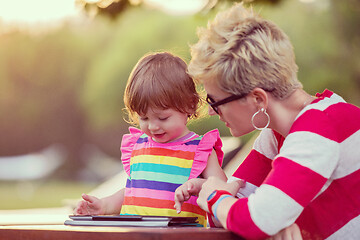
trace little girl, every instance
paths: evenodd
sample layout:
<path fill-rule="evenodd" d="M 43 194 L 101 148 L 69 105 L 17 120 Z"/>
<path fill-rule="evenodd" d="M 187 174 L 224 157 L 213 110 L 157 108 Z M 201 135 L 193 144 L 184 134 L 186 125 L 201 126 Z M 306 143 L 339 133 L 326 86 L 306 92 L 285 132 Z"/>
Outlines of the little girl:
<path fill-rule="evenodd" d="M 140 125 L 140 129 L 130 127 L 130 133 L 123 136 L 121 147 L 122 159 L 124 169 L 128 175 L 127 183 L 125 188 L 108 197 L 100 199 L 83 193 L 83 199 L 74 210 L 74 214 L 112 214 L 133 215 L 184 216 L 197 216 L 200 224 L 206 227 L 206 212 L 196 205 L 196 196 L 187 196 L 179 214 L 174 206 L 174 192 L 181 185 L 191 179 L 194 187 L 201 187 L 202 181 L 210 176 L 216 176 L 226 181 L 226 176 L 221 167 L 223 157 L 222 144 L 218 130 L 213 130 L 201 136 L 189 130 L 187 126 L 188 119 L 196 117 L 200 98 L 196 90 L 193 80 L 187 73 L 187 65 L 182 59 L 166 52 L 147 55 L 140 59 L 130 75 L 127 84 L 124 97 L 125 106 L 131 123 Z"/>

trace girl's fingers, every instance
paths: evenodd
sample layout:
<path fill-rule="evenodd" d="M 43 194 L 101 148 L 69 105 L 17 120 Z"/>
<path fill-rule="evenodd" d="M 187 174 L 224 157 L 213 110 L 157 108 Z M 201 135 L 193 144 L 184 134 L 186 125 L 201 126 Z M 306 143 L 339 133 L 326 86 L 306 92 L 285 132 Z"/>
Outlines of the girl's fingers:
<path fill-rule="evenodd" d="M 84 194 L 82 194 L 82 198 L 86 201 L 90 203 L 93 203 L 99 199 L 95 197 L 90 195 Z"/>
<path fill-rule="evenodd" d="M 181 211 L 181 206 L 184 201 L 184 199 L 181 191 L 178 192 L 177 193 L 176 191 L 174 201 L 175 203 L 174 207 L 177 211 L 177 213 L 180 213 Z"/>
<path fill-rule="evenodd" d="M 174 208 L 175 208 L 178 214 L 181 212 L 181 203 L 179 202 L 175 202 Z"/>
<path fill-rule="evenodd" d="M 87 203 L 84 201 L 80 201 L 77 206 L 74 210 L 74 214 L 77 215 L 82 215 L 87 214 Z"/>

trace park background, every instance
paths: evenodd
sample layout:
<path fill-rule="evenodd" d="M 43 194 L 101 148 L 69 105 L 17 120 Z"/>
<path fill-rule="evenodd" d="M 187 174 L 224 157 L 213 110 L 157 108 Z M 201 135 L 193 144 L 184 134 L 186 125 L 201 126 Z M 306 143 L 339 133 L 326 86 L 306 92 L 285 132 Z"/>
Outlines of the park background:
<path fill-rule="evenodd" d="M 187 63 L 190 59 L 189 46 L 197 41 L 196 31 L 198 27 L 205 27 L 208 20 L 213 19 L 216 13 L 231 6 L 236 1 L 222 0 L 73 0 L 23 1 L 0 0 L 0 210 L 9 209 L 56 207 L 64 205 L 64 200 L 78 198 L 82 192 L 88 192 L 122 170 L 119 147 L 122 135 L 128 132 L 129 125 L 124 121 L 123 92 L 129 73 L 140 57 L 149 52 L 160 51 L 169 51 L 182 57 Z M 289 36 L 294 46 L 299 71 L 298 76 L 304 87 L 311 94 L 321 92 L 326 88 L 340 94 L 345 100 L 359 106 L 360 102 L 360 2 L 355 0 L 256 0 L 249 3 L 261 15 L 279 25 Z M 201 134 L 218 127 L 222 137 L 230 136 L 229 130 L 214 116 L 192 122 L 189 128 Z M 69 16 L 56 15 L 61 7 L 59 2 L 68 2 Z M 240 139 L 243 144 L 251 138 L 250 134 Z M 16 19 L 16 15 L 29 18 Z M 15 15 L 9 15 L 10 9 Z"/>

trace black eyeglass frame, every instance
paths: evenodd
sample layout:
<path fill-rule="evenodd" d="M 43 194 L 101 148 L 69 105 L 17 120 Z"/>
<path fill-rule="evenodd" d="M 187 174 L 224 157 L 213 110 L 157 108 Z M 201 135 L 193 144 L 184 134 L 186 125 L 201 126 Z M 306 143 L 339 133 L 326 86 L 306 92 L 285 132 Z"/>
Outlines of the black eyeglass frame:
<path fill-rule="evenodd" d="M 206 101 L 212 108 L 217 114 L 219 114 L 218 107 L 219 106 L 233 101 L 237 100 L 246 96 L 248 94 L 241 94 L 239 95 L 232 95 L 226 98 L 215 102 L 209 95 L 207 95 L 206 100 Z"/>

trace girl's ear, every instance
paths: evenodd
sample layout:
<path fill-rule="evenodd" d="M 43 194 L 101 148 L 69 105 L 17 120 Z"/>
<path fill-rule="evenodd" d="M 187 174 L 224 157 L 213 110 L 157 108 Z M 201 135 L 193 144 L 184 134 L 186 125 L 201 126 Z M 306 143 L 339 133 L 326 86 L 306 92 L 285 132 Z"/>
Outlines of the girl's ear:
<path fill-rule="evenodd" d="M 266 92 L 266 91 L 261 88 L 255 87 L 249 94 L 252 98 L 252 100 L 254 103 L 258 108 L 258 109 L 265 108 L 266 110 L 268 103 L 268 96 Z"/>

